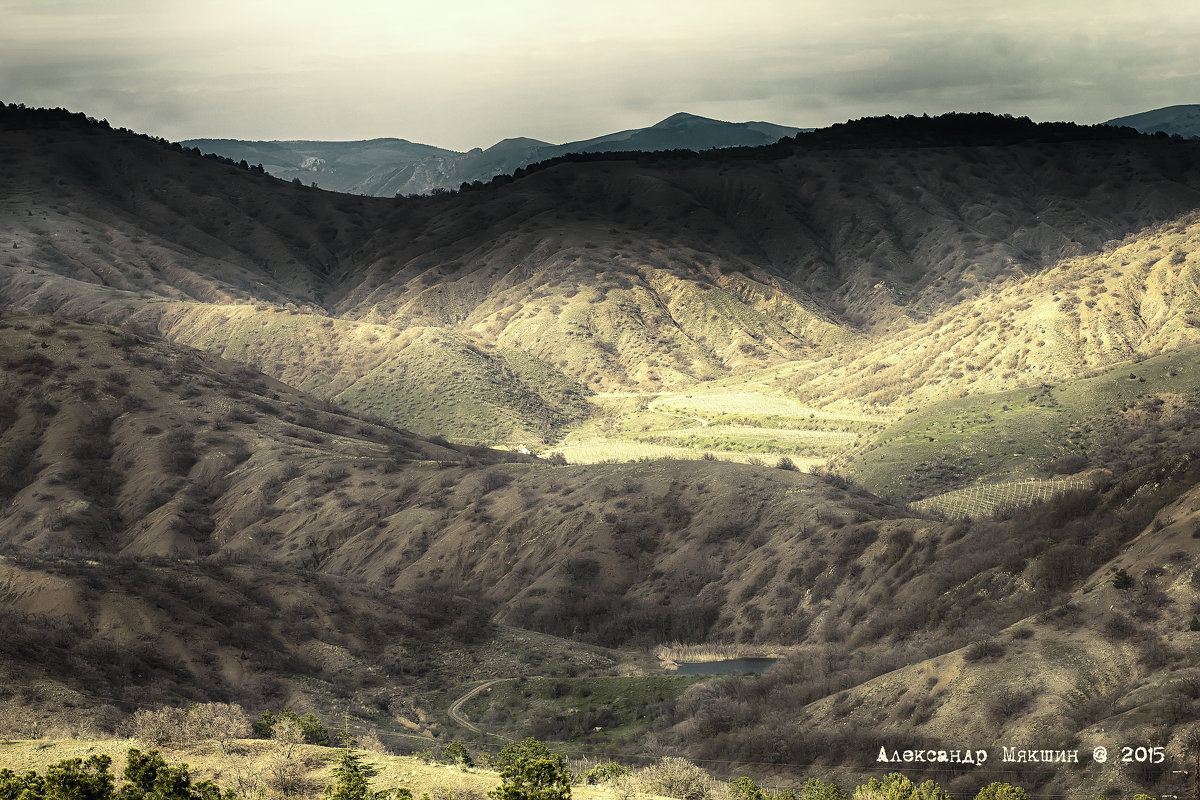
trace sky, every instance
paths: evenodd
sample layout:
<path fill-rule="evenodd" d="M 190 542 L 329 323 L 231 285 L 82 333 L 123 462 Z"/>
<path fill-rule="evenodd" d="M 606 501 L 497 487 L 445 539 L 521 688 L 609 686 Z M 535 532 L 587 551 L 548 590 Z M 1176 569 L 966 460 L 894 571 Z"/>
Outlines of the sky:
<path fill-rule="evenodd" d="M 1192 0 L 1055 1 L 713 0 L 428 0 L 0 0 L 0 101 L 81 111 L 119 126 L 174 140 L 205 138 L 350 140 L 391 136 L 463 151 L 519 135 L 559 143 L 648 125 L 680 111 L 731 121 L 759 120 L 815 128 L 866 115 L 982 111 L 1091 123 L 1168 105 L 1200 103 L 1200 2 Z"/>

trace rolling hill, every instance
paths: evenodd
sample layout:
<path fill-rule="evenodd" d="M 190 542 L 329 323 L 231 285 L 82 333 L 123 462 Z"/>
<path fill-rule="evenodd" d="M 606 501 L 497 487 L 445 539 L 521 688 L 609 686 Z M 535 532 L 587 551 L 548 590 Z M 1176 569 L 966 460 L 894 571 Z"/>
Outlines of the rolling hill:
<path fill-rule="evenodd" d="M 1105 124 L 1131 127 L 1148 134 L 1161 132 L 1170 135 L 1176 135 L 1186 138 L 1200 138 L 1200 105 L 1175 105 L 1110 120 Z"/>
<path fill-rule="evenodd" d="M 395 732 L 419 710 L 443 731 L 469 736 L 441 711 L 473 677 L 552 676 L 572 691 L 571 675 L 644 671 L 649 651 L 674 640 L 788 654 L 761 678 L 708 680 L 663 701 L 662 719 L 619 740 L 580 724 L 579 708 L 545 723 L 577 746 L 617 752 L 649 737 L 681 753 L 792 780 L 808 771 L 862 777 L 881 745 L 1034 742 L 1061 748 L 1153 742 L 1178 755 L 1195 711 L 1198 603 L 1196 291 L 1200 145 L 1113 128 L 1045 125 L 984 115 L 863 120 L 755 149 L 566 156 L 457 194 L 398 200 L 313 190 L 64 112 L 6 108 L 0 114 L 0 161 L 12 176 L 0 193 L 0 530 L 8 705 L 18 721 L 83 717 L 109 728 L 136 702 L 289 702 L 327 714 L 349 703 L 356 723 Z M 1026 770 L 1022 780 L 1049 793 L 1092 787 L 1168 789 L 1170 766 L 1087 764 L 1074 771 Z M 1032 477 L 1069 481 L 1045 503 L 997 502 L 963 520 L 906 502 L 1019 484 Z M 563 464 L 571 453 L 604 445 L 691 456 L 631 463 Z M 997 771 L 950 776 L 963 792 Z"/>
<path fill-rule="evenodd" d="M 765 122 L 730 123 L 679 112 L 647 128 L 632 129 L 559 145 L 523 137 L 505 139 L 486 149 L 476 148 L 464 153 L 398 139 L 380 139 L 346 142 L 303 141 L 271 142 L 213 139 L 186 140 L 182 146 L 261 166 L 274 177 L 315 185 L 326 190 L 382 197 L 419 194 L 458 189 L 462 183 L 487 182 L 497 175 L 506 175 L 534 163 L 571 153 L 615 151 L 700 150 L 770 144 L 803 130 Z"/>

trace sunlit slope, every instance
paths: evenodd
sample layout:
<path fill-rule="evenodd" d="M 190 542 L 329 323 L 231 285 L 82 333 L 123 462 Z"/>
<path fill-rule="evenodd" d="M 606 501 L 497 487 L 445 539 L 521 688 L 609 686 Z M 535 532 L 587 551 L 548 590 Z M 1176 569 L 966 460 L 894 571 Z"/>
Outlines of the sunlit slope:
<path fill-rule="evenodd" d="M 157 327 L 169 338 L 263 370 L 292 385 L 351 409 L 427 435 L 451 432 L 460 442 L 539 443 L 586 413 L 582 388 L 543 362 L 521 350 L 482 345 L 479 341 L 447 329 L 394 327 L 272 309 L 191 305 L 163 313 Z"/>
<path fill-rule="evenodd" d="M 1200 201 L 1196 147 L 1148 138 L 974 147 L 875 147 L 624 157 L 587 163 L 563 163 L 459 196 L 403 201 L 342 196 L 296 187 L 115 131 L 61 126 L 52 130 L 6 130 L 1 157 L 23 168 L 4 196 L 5 268 L 16 283 L 4 290 L 4 301 L 19 310 L 105 317 L 84 284 L 132 292 L 130 299 L 151 303 L 160 298 L 279 307 L 399 328 L 446 328 L 485 347 L 524 350 L 589 390 L 662 391 L 787 363 L 821 364 L 804 403 L 855 390 L 865 374 L 827 370 L 828 357 L 851 359 L 865 336 L 896 342 L 919 320 L 973 300 L 1000 280 L 1038 273 L 1059 259 L 1099 250 L 1107 242 L 1193 209 Z M 882 372 L 863 384 L 873 403 L 885 398 L 890 367 L 876 359 L 868 367 Z M 951 348 L 929 341 L 939 355 Z"/>
<path fill-rule="evenodd" d="M 1148 357 L 1200 342 L 1200 217 L 1193 213 L 1113 243 L 1097 254 L 1065 260 L 1038 274 L 1010 279 L 945 312 L 878 342 L 843 363 L 803 369 L 781 380 L 785 387 L 805 400 L 854 399 L 914 408 L 932 400 L 1025 387 L 1074 378 L 1123 362 Z"/>
<path fill-rule="evenodd" d="M 1109 469 L 1117 472 L 1159 457 L 1163 451 L 1184 452 L 1194 444 L 1192 425 L 1200 395 L 1200 348 L 1192 347 L 1107 370 L 1096 376 L 1005 392 L 985 393 L 929 405 L 908 414 L 881 431 L 872 443 L 850 457 L 847 467 L 862 484 L 889 497 L 911 500 L 976 483 L 993 483 Z"/>
<path fill-rule="evenodd" d="M 561 443 L 540 453 L 561 455 L 570 463 L 595 463 L 609 460 L 628 461 L 661 457 L 714 459 L 795 467 L 807 471 L 823 466 L 828 458 L 865 439 L 893 417 L 880 410 L 870 413 L 853 407 L 843 410 L 806 407 L 786 396 L 757 390 L 766 386 L 749 381 L 742 384 L 728 379 L 709 382 L 686 393 L 611 393 L 594 395 L 590 420 L 578 427 Z"/>

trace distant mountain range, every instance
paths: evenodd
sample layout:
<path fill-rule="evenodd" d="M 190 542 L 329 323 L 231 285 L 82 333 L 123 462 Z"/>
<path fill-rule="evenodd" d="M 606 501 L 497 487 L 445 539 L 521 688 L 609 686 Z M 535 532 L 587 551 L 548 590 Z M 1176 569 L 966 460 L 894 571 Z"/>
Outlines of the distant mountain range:
<path fill-rule="evenodd" d="M 730 123 L 679 112 L 648 128 L 631 129 L 558 145 L 530 138 L 508 138 L 486 149 L 475 148 L 465 153 L 395 138 L 342 142 L 318 141 L 250 141 L 226 139 L 194 139 L 181 144 L 251 164 L 261 164 L 270 175 L 334 191 L 374 196 L 425 194 L 437 189 L 458 189 L 463 182 L 488 181 L 496 175 L 507 174 L 527 165 L 570 153 L 617 151 L 701 150 L 770 144 L 806 129 L 761 122 Z"/>
<path fill-rule="evenodd" d="M 1200 138 L 1200 104 L 1170 106 L 1110 120 L 1106 124 L 1132 127 L 1141 132 L 1150 134 L 1162 132 L 1172 135 L 1177 134 L 1185 138 Z"/>

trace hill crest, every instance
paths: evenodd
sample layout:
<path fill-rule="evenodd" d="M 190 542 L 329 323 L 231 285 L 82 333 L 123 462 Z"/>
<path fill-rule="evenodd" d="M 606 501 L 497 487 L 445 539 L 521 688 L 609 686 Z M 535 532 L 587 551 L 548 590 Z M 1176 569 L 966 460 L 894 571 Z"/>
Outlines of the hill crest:
<path fill-rule="evenodd" d="M 329 190 L 377 196 L 404 194 L 426 194 L 434 190 L 456 189 L 462 184 L 490 180 L 497 175 L 508 175 L 531 164 L 571 152 L 593 152 L 599 149 L 703 149 L 768 144 L 802 129 L 765 123 L 728 123 L 679 112 L 649 127 L 628 130 L 563 144 L 553 144 L 525 137 L 507 138 L 486 149 L 476 148 L 464 153 L 398 139 L 377 139 L 354 142 L 279 141 L 264 142 L 218 139 L 186 140 L 183 145 L 254 164 L 261 162 L 268 173 L 286 180 L 297 178 Z"/>

